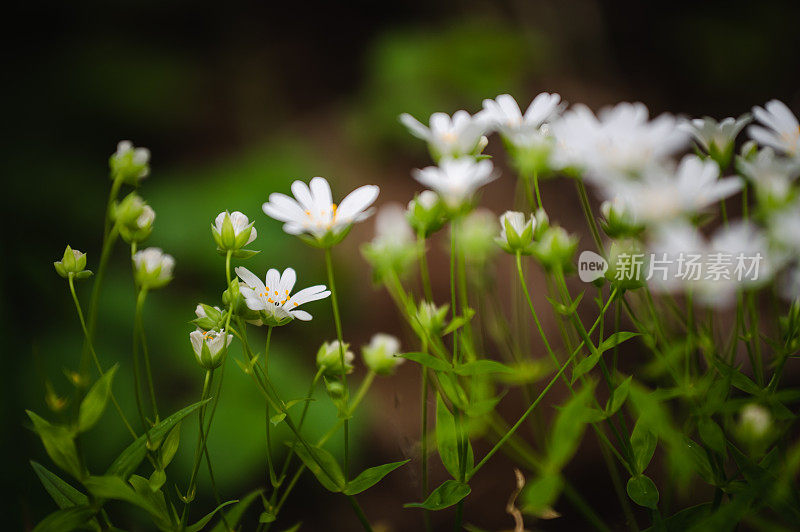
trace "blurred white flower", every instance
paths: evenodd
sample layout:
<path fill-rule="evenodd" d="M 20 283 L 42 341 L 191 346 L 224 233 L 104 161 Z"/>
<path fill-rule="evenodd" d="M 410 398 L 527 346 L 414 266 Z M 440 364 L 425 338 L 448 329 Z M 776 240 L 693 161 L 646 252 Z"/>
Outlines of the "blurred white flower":
<path fill-rule="evenodd" d="M 561 109 L 560 94 L 540 93 L 532 101 L 523 115 L 519 106 L 512 96 L 505 94 L 499 95 L 494 100 L 488 99 L 483 100 L 483 109 L 479 114 L 495 129 L 510 142 L 517 146 L 527 146 L 536 144 L 542 141 L 543 133 L 542 126 L 556 116 Z"/>
<path fill-rule="evenodd" d="M 772 148 L 762 148 L 753 158 L 739 158 L 738 165 L 741 172 L 752 181 L 756 189 L 759 199 L 771 202 L 782 202 L 790 196 L 792 181 L 800 175 L 800 159 L 794 160 L 778 156 Z"/>
<path fill-rule="evenodd" d="M 280 193 L 270 193 L 269 201 L 263 204 L 262 208 L 265 214 L 284 223 L 283 230 L 293 235 L 309 234 L 321 241 L 327 236 L 339 236 L 354 223 L 365 219 L 371 215 L 372 211 L 368 209 L 379 195 L 379 187 L 374 185 L 366 185 L 356 189 L 343 199 L 338 206 L 333 202 L 330 186 L 327 180 L 321 177 L 314 177 L 307 186 L 303 181 L 294 181 L 291 187 L 294 198 Z"/>
<path fill-rule="evenodd" d="M 606 188 L 607 196 L 623 203 L 636 222 L 665 222 L 682 215 L 693 215 L 742 189 L 742 181 L 736 177 L 719 178 L 719 166 L 712 160 L 704 160 L 694 155 L 686 155 L 675 170 L 667 166 L 651 167 L 646 170 L 640 180 L 621 180 L 610 182 Z"/>
<path fill-rule="evenodd" d="M 446 158 L 441 160 L 439 166 L 430 166 L 413 172 L 414 178 L 424 185 L 435 191 L 450 208 L 457 208 L 471 198 L 475 191 L 480 187 L 492 181 L 497 177 L 493 170 L 493 164 L 488 160 L 476 161 L 468 156 L 457 159 Z"/>
<path fill-rule="evenodd" d="M 377 333 L 372 338 L 370 342 L 367 346 L 362 347 L 362 356 L 367 367 L 378 374 L 383 375 L 391 374 L 398 365 L 406 361 L 404 358 L 395 356 L 400 352 L 400 341 L 394 336 L 382 333 Z"/>
<path fill-rule="evenodd" d="M 175 262 L 172 256 L 164 253 L 161 249 L 153 247 L 138 251 L 134 254 L 133 259 L 136 279 L 140 286 L 144 288 L 158 288 L 167 284 L 172 278 L 173 270 Z"/>
<path fill-rule="evenodd" d="M 790 109 L 782 102 L 778 100 L 771 100 L 765 104 L 764 108 L 757 106 L 753 108 L 753 114 L 755 118 L 761 125 L 751 125 L 748 129 L 749 136 L 761 145 L 771 147 L 790 156 L 796 157 L 800 156 L 800 123 Z"/>
<path fill-rule="evenodd" d="M 236 267 L 235 272 L 243 282 L 245 286 L 240 286 L 240 292 L 243 297 L 248 308 L 255 311 L 264 312 L 266 320 L 261 320 L 270 325 L 283 325 L 287 319 L 294 318 L 303 321 L 308 321 L 313 318 L 308 312 L 297 309 L 298 305 L 328 297 L 331 293 L 327 290 L 325 285 L 317 285 L 303 289 L 293 295 L 290 295 L 296 281 L 296 272 L 291 268 L 286 268 L 282 275 L 275 269 L 268 269 L 264 283 L 249 270 L 243 267 Z"/>
<path fill-rule="evenodd" d="M 228 334 L 223 330 L 219 331 L 205 331 L 198 329 L 189 334 L 191 343 L 197 360 L 200 365 L 209 370 L 217 368 L 222 362 L 225 349 L 232 341 L 234 335 Z"/>
<path fill-rule="evenodd" d="M 737 118 L 729 117 L 719 121 L 707 116 L 700 119 L 687 120 L 679 124 L 680 128 L 693 136 L 704 151 L 714 156 L 718 154 L 726 154 L 729 158 L 736 138 L 743 128 L 752 120 L 751 116 L 746 114 Z"/>
<path fill-rule="evenodd" d="M 409 244 L 413 245 L 415 238 L 414 233 L 406 217 L 406 212 L 400 204 L 394 203 L 389 203 L 379 209 L 375 221 L 375 236 L 372 241 L 372 245 L 378 248 L 389 249 L 406 248 Z"/>
<path fill-rule="evenodd" d="M 343 371 L 350 374 L 353 370 L 353 363 L 355 356 L 349 349 L 349 343 L 343 343 L 341 347 L 338 340 L 334 340 L 322 344 L 317 353 L 316 360 L 318 367 L 324 371 L 327 376 L 339 376 Z M 344 362 L 344 369 L 342 366 L 342 357 Z"/>
<path fill-rule="evenodd" d="M 620 103 L 615 106 L 601 109 L 596 117 L 586 106 L 576 105 L 551 124 L 551 131 L 556 140 L 554 159 L 560 167 L 573 167 L 586 172 L 588 177 L 600 183 L 638 175 L 649 166 L 662 161 L 685 148 L 689 136 L 678 127 L 678 120 L 667 113 L 650 120 L 646 105 L 639 103 Z"/>
<path fill-rule="evenodd" d="M 427 142 L 432 155 L 437 160 L 444 157 L 457 157 L 465 155 L 474 155 L 480 153 L 488 141 L 484 135 L 488 125 L 486 120 L 480 115 L 472 116 L 467 111 L 459 110 L 454 113 L 452 117 L 442 112 L 433 113 L 430 118 L 428 127 L 407 113 L 400 115 L 400 121 L 409 131 L 414 136 Z"/>
<path fill-rule="evenodd" d="M 150 172 L 149 164 L 150 152 L 147 148 L 134 148 L 131 141 L 125 140 L 118 143 L 116 152 L 110 158 L 109 163 L 112 179 L 118 179 L 128 184 L 136 186 L 140 180 L 148 176 Z"/>
<path fill-rule="evenodd" d="M 740 417 L 740 430 L 744 431 L 746 435 L 756 438 L 760 438 L 766 435 L 772 426 L 772 417 L 769 411 L 764 407 L 760 405 L 751 403 L 747 405 L 742 409 Z"/>

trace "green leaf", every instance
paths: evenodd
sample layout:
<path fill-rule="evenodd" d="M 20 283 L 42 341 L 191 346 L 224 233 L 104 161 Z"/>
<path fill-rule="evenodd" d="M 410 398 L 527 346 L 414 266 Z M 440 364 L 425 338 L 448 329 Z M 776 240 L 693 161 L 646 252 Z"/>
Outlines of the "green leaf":
<path fill-rule="evenodd" d="M 266 511 L 264 511 L 260 514 L 259 519 L 259 523 L 269 523 L 274 522 L 277 518 L 277 517 L 274 513 Z"/>
<path fill-rule="evenodd" d="M 83 527 L 96 514 L 97 509 L 90 506 L 82 505 L 61 509 L 45 517 L 33 530 L 35 532 L 68 532 Z"/>
<path fill-rule="evenodd" d="M 519 497 L 520 505 L 520 509 L 524 512 L 531 515 L 540 516 L 546 513 L 556 501 L 561 493 L 563 485 L 563 481 L 560 475 L 556 473 L 545 473 L 525 486 Z"/>
<path fill-rule="evenodd" d="M 451 364 L 441 359 L 435 357 L 426 353 L 417 352 L 407 353 L 396 355 L 406 359 L 411 360 L 436 371 L 453 371 L 453 368 Z"/>
<path fill-rule="evenodd" d="M 576 380 L 593 369 L 599 361 L 602 354 L 599 352 L 588 356 L 579 362 L 574 368 L 572 374 L 571 383 L 574 384 Z"/>
<path fill-rule="evenodd" d="M 658 439 L 641 419 L 636 422 L 631 435 L 631 444 L 634 456 L 634 467 L 637 473 L 643 472 L 647 467 L 651 461 L 657 445 Z"/>
<path fill-rule="evenodd" d="M 366 469 L 354 479 L 348 482 L 343 492 L 346 495 L 355 495 L 368 489 L 377 483 L 388 474 L 394 470 L 409 462 L 411 460 L 405 460 L 386 464 Z"/>
<path fill-rule="evenodd" d="M 403 506 L 407 508 L 422 508 L 428 510 L 436 511 L 450 507 L 462 500 L 471 493 L 470 485 L 454 480 L 447 480 L 439 486 L 431 493 L 423 503 L 408 503 Z"/>
<path fill-rule="evenodd" d="M 641 506 L 653 509 L 657 508 L 659 497 L 658 489 L 651 479 L 643 474 L 633 476 L 629 479 L 626 486 L 626 490 L 630 498 L 637 504 Z"/>
<path fill-rule="evenodd" d="M 285 418 L 287 413 L 283 412 L 285 413 L 278 413 L 270 417 L 270 421 L 272 425 L 276 426 L 282 422 Z"/>
<path fill-rule="evenodd" d="M 439 395 L 437 395 L 436 424 L 436 437 L 438 453 L 443 464 L 453 478 L 460 478 L 460 467 L 458 453 L 458 435 L 456 428 L 455 419 L 447 408 Z M 468 443 L 468 449 L 466 471 L 470 471 L 474 465 L 474 456 L 471 444 Z"/>
<path fill-rule="evenodd" d="M 226 519 L 220 519 L 216 526 L 212 530 L 212 532 L 228 532 L 229 528 L 228 527 L 235 529 L 246 511 L 253 501 L 257 499 L 262 492 L 262 490 L 256 490 L 251 492 L 241 499 L 231 510 L 224 514 Z M 224 525 L 227 520 L 228 526 Z"/>
<path fill-rule="evenodd" d="M 458 316 L 451 321 L 448 325 L 442 332 L 442 336 L 446 336 L 467 323 L 471 320 L 475 313 L 474 309 L 467 309 L 463 316 Z"/>
<path fill-rule="evenodd" d="M 345 486 L 344 476 L 338 463 L 334 457 L 327 451 L 319 447 L 311 446 L 307 447 L 301 444 L 297 444 L 293 447 L 295 452 L 300 458 L 304 464 L 316 477 L 322 486 L 333 492 L 341 492 Z M 313 455 L 309 453 L 309 448 Z"/>
<path fill-rule="evenodd" d="M 162 469 L 166 468 L 170 464 L 178 449 L 180 441 L 180 434 L 181 422 L 178 422 L 169 432 L 166 437 L 159 450 L 160 462 Z"/>
<path fill-rule="evenodd" d="M 163 493 L 161 501 L 156 500 L 153 496 L 147 496 L 153 494 L 146 479 L 133 475 L 131 479 L 141 479 L 137 484 L 138 490 L 118 476 L 91 476 L 84 480 L 85 487 L 95 496 L 102 499 L 110 499 L 126 501 L 145 510 L 161 524 L 170 522 L 169 515 L 166 510 L 166 505 L 159 504 L 163 499 Z"/>
<path fill-rule="evenodd" d="M 701 417 L 698 422 L 698 431 L 701 439 L 706 445 L 717 453 L 724 454 L 726 450 L 726 442 L 724 434 L 720 426 L 709 417 Z"/>
<path fill-rule="evenodd" d="M 35 461 L 30 461 L 31 465 L 46 490 L 57 505 L 62 509 L 77 506 L 88 505 L 88 498 L 84 494 Z"/>
<path fill-rule="evenodd" d="M 607 415 L 612 415 L 618 411 L 624 403 L 628 396 L 630 389 L 630 384 L 633 376 L 630 376 L 613 390 L 606 404 L 605 410 Z"/>
<path fill-rule="evenodd" d="M 83 478 L 83 470 L 73 438 L 73 433 L 63 426 L 52 424 L 31 411 L 26 411 L 33 423 L 35 430 L 40 437 L 44 445 L 46 451 L 54 463 L 77 479 Z"/>
<path fill-rule="evenodd" d="M 112 382 L 119 365 L 114 365 L 111 369 L 95 382 L 86 395 L 80 405 L 78 421 L 78 432 L 84 432 L 93 427 L 102 415 L 107 405 L 110 395 Z"/>
<path fill-rule="evenodd" d="M 186 532 L 198 532 L 203 529 L 208 522 L 212 519 L 215 514 L 225 507 L 238 502 L 238 500 L 233 500 L 222 503 L 195 523 L 191 525 L 186 528 Z"/>
<path fill-rule="evenodd" d="M 707 517 L 711 510 L 713 505 L 709 502 L 686 508 L 665 519 L 664 522 L 667 532 L 683 532 L 691 529 L 696 524 Z M 658 528 L 654 526 L 646 529 L 641 532 L 657 532 Z"/>
<path fill-rule="evenodd" d="M 613 348 L 618 345 L 632 338 L 640 335 L 640 333 L 636 333 L 632 332 L 623 331 L 614 333 L 605 339 L 598 348 L 601 353 Z"/>
<path fill-rule="evenodd" d="M 551 439 L 548 445 L 548 451 L 547 460 L 555 472 L 565 465 L 576 452 L 584 431 L 588 418 L 589 410 L 586 404 L 593 391 L 593 386 L 585 386 L 560 409 L 553 426 Z"/>
<path fill-rule="evenodd" d="M 141 462 L 145 458 L 147 451 L 147 435 L 143 434 L 127 447 L 117 458 L 106 471 L 106 475 L 115 475 L 124 478 L 129 477 L 136 469 Z M 184 408 L 168 417 L 149 430 L 150 438 L 155 441 L 159 440 L 178 423 L 187 416 L 212 399 L 211 398 L 193 404 Z"/>
<path fill-rule="evenodd" d="M 501 363 L 500 362 L 488 359 L 481 359 L 458 365 L 454 369 L 455 373 L 462 376 L 470 376 L 487 374 L 492 373 L 514 373 L 514 369 Z"/>

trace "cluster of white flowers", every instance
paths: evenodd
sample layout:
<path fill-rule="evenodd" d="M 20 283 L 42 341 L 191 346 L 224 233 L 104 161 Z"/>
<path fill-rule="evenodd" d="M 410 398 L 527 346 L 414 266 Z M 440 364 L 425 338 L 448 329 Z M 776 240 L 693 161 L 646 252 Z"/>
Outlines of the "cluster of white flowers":
<path fill-rule="evenodd" d="M 800 279 L 800 237 L 800 193 L 794 183 L 800 172 L 800 123 L 786 105 L 776 99 L 752 110 L 752 114 L 718 120 L 708 117 L 690 120 L 665 113 L 653 118 L 643 103 L 622 103 L 593 112 L 581 103 L 568 108 L 558 94 L 540 93 L 523 112 L 512 96 L 506 94 L 483 101 L 482 109 L 474 115 L 462 110 L 451 116 L 434 112 L 427 127 L 406 113 L 400 119 L 413 135 L 426 141 L 436 164 L 412 173 L 419 182 L 437 194 L 449 217 L 470 209 L 477 191 L 498 176 L 493 164 L 481 154 L 490 133 L 499 132 L 520 174 L 545 176 L 559 171 L 592 184 L 603 202 L 601 226 L 611 238 L 635 238 L 647 247 L 676 251 L 676 246 L 696 243 L 708 252 L 716 243 L 725 242 L 729 253 L 752 253 L 767 259 L 759 275 L 767 280 L 785 266 L 788 279 Z M 507 252 L 535 253 L 538 238 L 532 234 L 537 222 L 511 211 L 501 217 L 502 235 L 496 240 Z M 723 227 L 708 239 L 702 227 L 715 208 L 746 188 L 755 190 L 755 206 L 750 206 L 745 195 L 746 221 L 728 220 L 723 210 Z M 702 290 L 707 304 L 727 304 L 743 284 L 717 283 L 713 287 L 671 283 L 671 290 Z M 738 135 L 750 124 L 746 131 L 750 138 L 737 157 L 734 152 Z M 413 226 L 418 222 L 413 201 L 406 214 Z M 788 297 L 797 297 L 796 284 L 785 282 Z M 685 154 L 693 139 L 697 154 Z"/>

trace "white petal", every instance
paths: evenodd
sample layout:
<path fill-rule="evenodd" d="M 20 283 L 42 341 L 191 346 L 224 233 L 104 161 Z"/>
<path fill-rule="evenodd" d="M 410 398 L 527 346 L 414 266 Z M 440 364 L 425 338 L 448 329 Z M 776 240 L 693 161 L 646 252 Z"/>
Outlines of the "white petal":
<path fill-rule="evenodd" d="M 295 304 L 300 305 L 308 302 L 327 298 L 332 293 L 323 285 L 318 285 L 310 287 L 301 290 L 292 296 L 290 301 L 292 305 Z"/>
<path fill-rule="evenodd" d="M 313 210 L 314 204 L 311 193 L 307 184 L 299 180 L 297 180 L 292 183 L 291 188 L 293 194 L 303 208 L 307 211 Z"/>
<path fill-rule="evenodd" d="M 329 210 L 332 204 L 331 188 L 327 180 L 322 177 L 314 177 L 310 182 L 310 191 L 313 198 L 314 205 L 317 207 L 317 210 Z"/>
<path fill-rule="evenodd" d="M 245 284 L 254 289 L 259 290 L 262 292 L 264 291 L 264 285 L 260 278 L 254 274 L 246 268 L 240 266 L 235 268 L 235 272 L 242 280 Z"/>
<path fill-rule="evenodd" d="M 290 268 L 286 268 L 280 278 L 280 282 L 281 298 L 285 294 L 291 292 L 295 284 L 296 280 L 296 273 L 294 269 Z"/>
<path fill-rule="evenodd" d="M 429 140 L 431 136 L 431 132 L 429 128 L 424 125 L 408 113 L 403 113 L 399 118 L 400 122 L 407 128 L 412 135 L 423 140 Z"/>
<path fill-rule="evenodd" d="M 288 312 L 293 317 L 301 321 L 308 321 L 312 320 L 312 316 L 307 312 L 302 310 L 293 310 Z"/>
<path fill-rule="evenodd" d="M 274 293 L 280 288 L 280 274 L 277 269 L 271 268 L 273 269 L 269 269 L 266 275 L 266 280 L 265 284 L 269 297 L 273 297 L 279 294 Z"/>
<path fill-rule="evenodd" d="M 379 187 L 374 185 L 366 185 L 356 189 L 343 199 L 336 212 L 336 217 L 345 220 L 351 219 L 372 204 L 378 196 L 379 192 Z"/>

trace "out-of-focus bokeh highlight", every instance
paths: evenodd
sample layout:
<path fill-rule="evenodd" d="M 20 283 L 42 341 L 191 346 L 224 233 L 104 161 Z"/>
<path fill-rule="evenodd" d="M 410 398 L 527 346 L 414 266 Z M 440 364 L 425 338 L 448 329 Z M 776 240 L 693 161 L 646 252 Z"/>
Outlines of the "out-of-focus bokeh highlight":
<path fill-rule="evenodd" d="M 66 244 L 89 253 L 89 269 L 97 265 L 107 189 L 107 159 L 121 138 L 152 149 L 152 172 L 140 191 L 156 211 L 155 231 L 147 244 L 161 247 L 176 257 L 176 281 L 147 298 L 145 324 L 165 412 L 199 399 L 202 382 L 187 336 L 196 303 L 218 304 L 224 284 L 224 261 L 215 253 L 209 227 L 219 210 L 241 210 L 257 222 L 259 255 L 244 264 L 254 271 L 294 266 L 302 286 L 325 282 L 321 253 L 286 235 L 259 208 L 271 191 L 287 192 L 291 181 L 325 175 L 339 197 L 358 185 L 373 182 L 383 188 L 378 203 L 407 201 L 419 187 L 409 176 L 410 169 L 429 164 L 423 143 L 411 138 L 396 120 L 403 111 L 424 119 L 434 111 L 479 110 L 481 100 L 507 91 L 523 103 L 542 91 L 559 92 L 567 102 L 584 102 L 594 108 L 624 100 L 643 100 L 653 112 L 736 116 L 774 97 L 800 109 L 800 4 L 791 1 L 735 2 L 538 1 L 460 2 L 251 3 L 233 2 L 107 2 L 17 3 L 5 16 L 8 44 L 4 47 L 3 240 L 2 456 L 11 530 L 30 526 L 54 509 L 27 462 L 32 458 L 48 463 L 40 442 L 27 426 L 25 407 L 50 415 L 44 401 L 45 380 L 64 396 L 71 390 L 63 370 L 76 367 L 82 339 L 66 283 L 52 271 Z M 263 399 L 231 360 L 210 443 L 223 496 L 233 499 L 265 483 Z M 365 408 L 369 415 L 354 427 L 358 468 L 414 456 L 418 427 L 418 372 L 408 363 L 391 379 L 379 379 Z M 357 245 L 372 236 L 372 221 L 359 225 L 335 252 L 346 340 L 360 347 L 378 330 L 406 337 L 387 295 L 372 287 Z M 127 250 L 119 243 L 102 297 L 97 350 L 106 366 L 120 362 L 115 389 L 124 407 L 133 412 L 130 350 L 134 301 Z M 316 347 L 335 336 L 327 300 L 307 305 L 316 319 L 275 331 L 271 371 L 286 397 L 300 397 L 313 374 Z M 281 518 L 287 527 L 302 518 L 308 530 L 351 530 L 356 526 L 348 508 L 305 476 Z M 418 499 L 417 468 L 403 468 L 362 499 L 372 520 L 406 531 L 418 526 L 419 514 L 400 505 Z M 499 456 L 475 486 L 465 520 L 492 531 L 513 526 L 504 504 L 515 483 L 510 464 Z M 593 507 L 610 522 L 621 523 L 601 462 L 577 458 L 568 471 Z M 83 450 L 99 471 L 127 444 L 126 433 L 113 415 L 106 415 L 95 446 Z M 548 182 L 543 189 L 552 216 L 571 229 L 579 226 L 573 190 Z M 510 206 L 514 182 L 508 171 L 485 195 L 485 203 L 499 213 Z M 194 427 L 185 422 L 183 447 L 169 475 L 183 485 L 191 463 Z M 335 421 L 335 409 L 320 395 L 306 426 L 319 435 Z M 563 505 L 563 517 L 541 525 L 548 530 L 570 530 L 581 522 Z M 510 402 L 508 415 L 515 416 L 523 405 Z M 77 287 L 86 305 L 89 283 Z"/>

